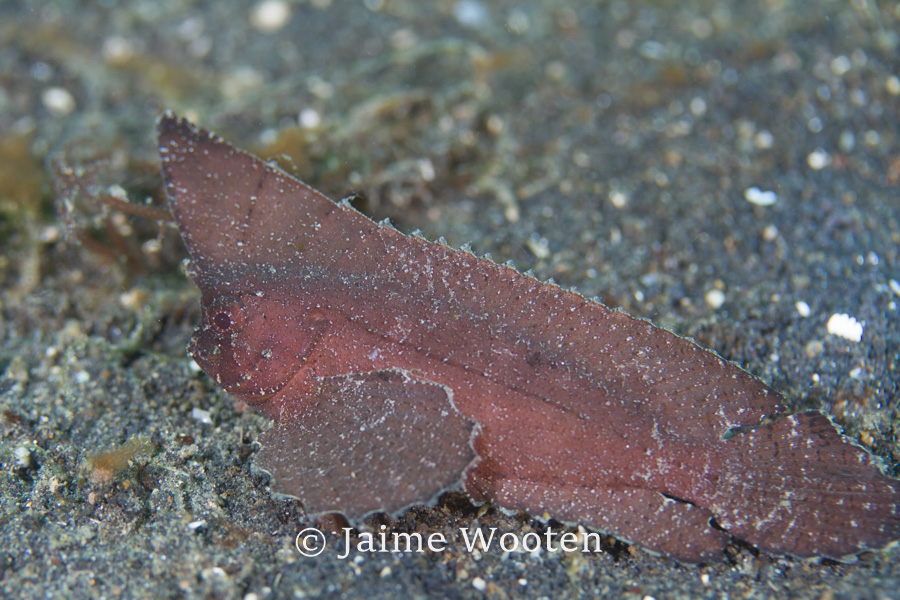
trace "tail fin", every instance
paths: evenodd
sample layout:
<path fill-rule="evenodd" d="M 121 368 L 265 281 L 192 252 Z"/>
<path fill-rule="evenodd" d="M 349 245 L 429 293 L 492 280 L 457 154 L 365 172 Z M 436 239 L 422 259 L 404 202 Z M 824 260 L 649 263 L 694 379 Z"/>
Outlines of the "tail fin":
<path fill-rule="evenodd" d="M 900 481 L 884 476 L 878 466 L 876 458 L 840 434 L 830 420 L 818 412 L 808 412 L 788 417 L 736 436 L 726 442 L 724 475 L 720 476 L 716 492 L 709 507 L 720 525 L 733 535 L 769 552 L 800 557 L 822 556 L 838 559 L 864 551 L 881 549 L 900 539 Z"/>

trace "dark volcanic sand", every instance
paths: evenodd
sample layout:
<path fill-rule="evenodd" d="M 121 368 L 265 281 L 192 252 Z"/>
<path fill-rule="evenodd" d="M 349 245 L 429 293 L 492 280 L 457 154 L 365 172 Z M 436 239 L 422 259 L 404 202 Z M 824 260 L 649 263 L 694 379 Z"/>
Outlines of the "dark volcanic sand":
<path fill-rule="evenodd" d="M 270 499 L 266 477 L 251 474 L 253 443 L 268 422 L 239 406 L 192 367 L 184 349 L 199 314 L 196 290 L 180 272 L 181 246 L 173 229 L 104 212 L 89 197 L 116 184 L 135 202 L 160 193 L 153 125 L 163 107 L 191 116 L 236 144 L 270 156 L 287 154 L 286 167 L 334 198 L 360 193 L 355 205 L 373 217 L 493 255 L 696 339 L 784 392 L 798 408 L 819 407 L 898 473 L 900 246 L 899 5 L 895 2 L 771 2 L 605 3 L 580 6 L 549 2 L 313 2 L 288 6 L 290 15 L 233 2 L 99 4 L 16 2 L 0 3 L 0 381 L 0 516 L 0 591 L 4 596 L 129 597 L 592 597 L 897 597 L 900 584 L 898 550 L 866 554 L 854 565 L 783 560 L 734 544 L 721 564 L 687 567 L 607 539 L 602 553 L 467 552 L 458 528 L 480 526 L 518 534 L 545 531 L 543 521 L 475 508 L 462 496 L 447 496 L 437 508 L 410 510 L 398 520 L 369 519 L 375 531 L 442 533 L 451 541 L 444 552 L 349 554 L 335 538 L 318 558 L 300 557 L 292 540 L 307 523 L 297 503 Z M 93 250 L 62 238 L 67 226 L 52 206 L 57 194 L 74 201 L 72 224 L 94 237 Z M 864 326 L 859 342 L 829 332 L 827 322 L 845 313 Z M 83 166 L 89 194 L 61 184 L 61 165 Z"/>

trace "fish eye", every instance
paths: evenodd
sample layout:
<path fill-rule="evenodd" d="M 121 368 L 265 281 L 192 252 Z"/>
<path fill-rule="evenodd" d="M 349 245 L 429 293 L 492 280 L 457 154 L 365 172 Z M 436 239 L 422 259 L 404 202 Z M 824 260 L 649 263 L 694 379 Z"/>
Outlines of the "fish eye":
<path fill-rule="evenodd" d="M 227 332 L 231 326 L 232 323 L 230 315 L 225 311 L 217 313 L 212 320 L 217 329 L 223 332 Z"/>
<path fill-rule="evenodd" d="M 231 296 L 220 296 L 211 302 L 206 311 L 210 323 L 213 329 L 221 333 L 233 333 L 242 327 L 244 318 L 244 309 L 243 304 L 238 298 Z"/>

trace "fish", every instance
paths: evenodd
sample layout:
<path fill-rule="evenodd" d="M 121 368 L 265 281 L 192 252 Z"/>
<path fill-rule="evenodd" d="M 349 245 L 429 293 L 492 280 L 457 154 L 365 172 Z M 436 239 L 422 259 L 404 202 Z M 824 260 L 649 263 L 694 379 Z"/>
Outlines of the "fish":
<path fill-rule="evenodd" d="M 900 481 L 885 475 L 882 461 L 841 433 L 829 417 L 815 410 L 791 414 L 783 397 L 754 376 L 688 339 L 573 292 L 469 252 L 398 231 L 388 222 L 375 223 L 345 201 L 336 203 L 298 179 L 168 111 L 156 123 L 163 177 L 171 213 L 190 256 L 186 271 L 201 292 L 202 321 L 189 342 L 189 355 L 216 384 L 274 422 L 260 437 L 254 467 L 271 475 L 271 492 L 299 499 L 310 518 L 338 512 L 354 523 L 374 513 L 398 514 L 412 505 L 431 504 L 447 490 L 465 491 L 473 501 L 584 526 L 683 563 L 720 562 L 733 538 L 775 555 L 842 559 L 888 547 L 900 538 Z"/>

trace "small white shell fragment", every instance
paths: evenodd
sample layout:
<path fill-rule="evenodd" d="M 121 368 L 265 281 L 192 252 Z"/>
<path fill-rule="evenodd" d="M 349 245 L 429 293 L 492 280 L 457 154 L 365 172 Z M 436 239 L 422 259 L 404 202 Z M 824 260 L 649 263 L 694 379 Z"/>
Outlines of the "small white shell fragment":
<path fill-rule="evenodd" d="M 827 152 L 822 149 L 817 149 L 809 154 L 807 158 L 807 162 L 810 168 L 814 170 L 820 170 L 831 164 L 831 157 Z"/>
<path fill-rule="evenodd" d="M 753 186 L 744 190 L 744 198 L 751 203 L 758 206 L 770 206 L 775 204 L 777 200 L 777 195 L 774 191 L 766 190 L 761 190 L 759 187 Z"/>
<path fill-rule="evenodd" d="M 471 28 L 480 28 L 487 24 L 489 17 L 489 13 L 487 7 L 480 2 L 473 0 L 462 0 L 454 4 L 453 12 L 456 19 L 463 26 Z"/>
<path fill-rule="evenodd" d="M 900 95 L 900 76 L 892 75 L 886 78 L 885 84 L 885 88 L 888 93 L 894 96 Z"/>
<path fill-rule="evenodd" d="M 627 205 L 628 201 L 628 196 L 623 192 L 619 190 L 613 190 L 609 195 L 609 201 L 617 208 L 623 208 Z"/>
<path fill-rule="evenodd" d="M 707 104 L 704 99 L 699 97 L 695 97 L 690 101 L 689 106 L 690 110 L 693 115 L 697 117 L 701 116 L 705 114 L 707 110 Z"/>
<path fill-rule="evenodd" d="M 754 144 L 757 149 L 768 149 L 772 147 L 774 143 L 774 136 L 770 131 L 766 130 L 762 130 L 754 136 Z"/>
<path fill-rule="evenodd" d="M 207 424 L 212 424 L 211 416 L 210 412 L 196 407 L 192 409 L 191 414 L 192 418 L 202 423 Z"/>
<path fill-rule="evenodd" d="M 17 446 L 14 451 L 16 466 L 22 468 L 26 468 L 32 465 L 32 455 L 30 450 L 24 446 Z"/>
<path fill-rule="evenodd" d="M 427 157 L 417 161 L 417 165 L 422 179 L 429 182 L 434 180 L 436 176 L 435 168 L 431 160 Z"/>
<path fill-rule="evenodd" d="M 895 295 L 900 296 L 900 282 L 894 279 L 890 279 L 888 283 L 890 289 Z"/>
<path fill-rule="evenodd" d="M 811 312 L 811 308 L 806 302 L 802 301 L 797 301 L 795 304 L 795 308 L 800 316 L 805 318 L 810 316 Z"/>
<path fill-rule="evenodd" d="M 830 64 L 830 69 L 832 73 L 838 76 L 842 76 L 850 70 L 853 64 L 849 57 L 843 55 L 833 58 Z"/>
<path fill-rule="evenodd" d="M 318 127 L 321 123 L 321 117 L 315 109 L 310 108 L 306 108 L 301 110 L 298 117 L 299 124 L 306 129 L 313 129 Z"/>
<path fill-rule="evenodd" d="M 704 298 L 707 305 L 714 309 L 720 308 L 724 303 L 726 299 L 725 293 L 721 290 L 717 289 L 712 289 L 707 291 Z"/>
<path fill-rule="evenodd" d="M 836 313 L 831 315 L 827 323 L 827 331 L 831 334 L 856 342 L 860 342 L 864 328 L 862 324 L 853 317 L 845 313 Z"/>
<path fill-rule="evenodd" d="M 135 43 L 127 37 L 115 35 L 108 38 L 103 42 L 102 51 L 105 60 L 112 65 L 121 66 L 126 64 L 133 59 L 137 51 Z"/>
<path fill-rule="evenodd" d="M 545 259 L 550 256 L 549 241 L 543 237 L 532 237 L 526 240 L 526 245 L 535 257 L 539 259 Z"/>
<path fill-rule="evenodd" d="M 51 87 L 43 91 L 41 98 L 43 103 L 46 108 L 56 115 L 61 116 L 67 115 L 73 112 L 76 107 L 75 99 L 69 91 L 61 87 Z"/>
<path fill-rule="evenodd" d="M 253 27 L 262 32 L 273 32 L 282 28 L 288 21 L 291 15 L 291 9 L 287 2 L 280 0 L 265 0 L 257 5 L 253 10 L 251 14 L 251 23 Z"/>

